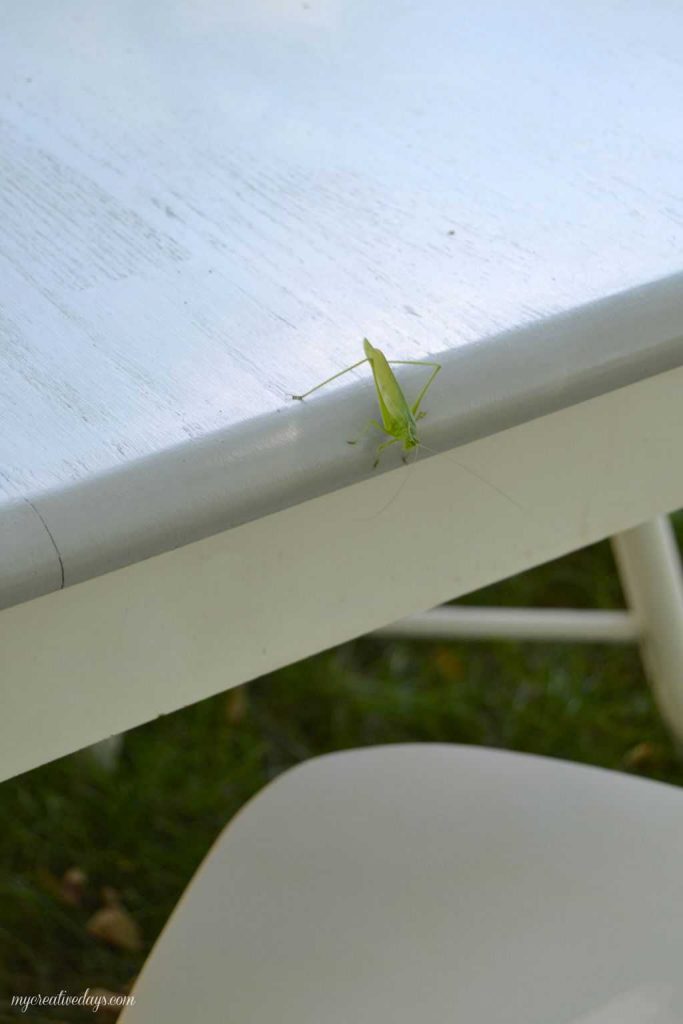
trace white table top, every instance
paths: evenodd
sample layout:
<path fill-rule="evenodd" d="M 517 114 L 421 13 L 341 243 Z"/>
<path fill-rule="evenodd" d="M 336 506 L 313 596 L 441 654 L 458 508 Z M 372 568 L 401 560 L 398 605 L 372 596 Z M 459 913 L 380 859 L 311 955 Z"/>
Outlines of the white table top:
<path fill-rule="evenodd" d="M 683 12 L 663 0 L 579 2 L 560 10 L 536 0 L 518 3 L 391 0 L 198 0 L 190 4 L 26 0 L 4 6 L 0 52 L 0 604 L 15 603 L 255 518 L 370 475 L 374 441 L 352 450 L 345 443 L 374 411 L 366 373 L 297 406 L 288 398 L 359 358 L 364 334 L 399 360 L 441 353 L 444 370 L 428 398 L 424 440 L 439 451 L 683 364 L 683 221 L 680 42 Z"/>

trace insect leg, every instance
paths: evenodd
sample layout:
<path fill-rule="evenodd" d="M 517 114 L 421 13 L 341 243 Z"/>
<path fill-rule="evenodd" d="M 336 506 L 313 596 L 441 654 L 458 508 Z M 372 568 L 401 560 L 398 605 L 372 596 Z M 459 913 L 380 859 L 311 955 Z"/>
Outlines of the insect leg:
<path fill-rule="evenodd" d="M 319 384 L 300 395 L 291 395 L 292 399 L 300 401 L 304 399 L 314 392 L 321 388 L 332 381 L 340 377 L 363 364 L 369 361 L 366 357 L 330 377 L 320 383 Z"/>
<path fill-rule="evenodd" d="M 373 427 L 384 433 L 384 427 L 375 419 L 370 419 L 361 432 L 359 436 L 355 439 L 346 441 L 348 445 L 355 445 L 360 440 L 367 435 L 367 434 Z"/>
<path fill-rule="evenodd" d="M 394 444 L 398 443 L 402 439 L 398 438 L 394 438 L 379 445 L 376 451 L 376 458 L 373 464 L 373 469 L 377 467 L 379 463 L 381 454 L 385 449 Z"/>
<path fill-rule="evenodd" d="M 426 383 L 423 387 L 412 407 L 412 411 L 413 415 L 419 418 L 423 418 L 425 414 L 419 412 L 420 406 L 428 390 L 441 368 L 441 364 L 435 363 L 428 363 L 422 365 L 430 365 L 434 367 L 433 371 Z"/>
<path fill-rule="evenodd" d="M 413 365 L 433 367 L 433 371 L 423 388 L 421 390 L 416 400 L 411 408 L 413 415 L 417 417 L 420 406 L 426 394 L 434 379 L 442 367 L 439 363 L 432 361 L 400 360 L 388 360 L 389 364 L 406 365 Z M 424 414 L 420 418 L 423 418 Z"/>

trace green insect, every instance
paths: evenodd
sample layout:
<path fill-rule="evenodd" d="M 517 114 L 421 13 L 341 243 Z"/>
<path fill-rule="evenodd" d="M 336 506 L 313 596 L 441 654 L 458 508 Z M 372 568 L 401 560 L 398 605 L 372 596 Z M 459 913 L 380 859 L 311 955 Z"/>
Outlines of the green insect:
<path fill-rule="evenodd" d="M 417 432 L 417 422 L 427 414 L 419 408 L 441 367 L 440 363 L 425 361 L 401 360 L 387 360 L 382 351 L 365 338 L 363 342 L 365 358 L 333 375 L 303 394 L 291 396 L 297 400 L 302 400 L 325 385 L 367 362 L 371 368 L 379 405 L 381 420 L 371 419 L 357 439 L 347 442 L 353 445 L 371 429 L 377 429 L 390 438 L 378 446 L 373 469 L 377 466 L 382 452 L 392 445 L 402 442 L 404 451 L 409 451 L 420 445 Z M 409 404 L 389 364 L 431 366 L 433 371 L 413 404 Z"/>

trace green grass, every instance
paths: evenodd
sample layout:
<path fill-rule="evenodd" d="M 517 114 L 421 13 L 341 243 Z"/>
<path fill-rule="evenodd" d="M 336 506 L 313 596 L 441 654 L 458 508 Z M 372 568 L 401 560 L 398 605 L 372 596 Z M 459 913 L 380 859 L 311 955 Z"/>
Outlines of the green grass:
<path fill-rule="evenodd" d="M 653 706 L 636 651 L 632 648 L 498 643 L 425 643 L 364 639 L 318 656 L 134 730 L 126 736 L 119 767 L 111 774 L 83 753 L 65 758 L 0 785 L 0 1020 L 13 1019 L 7 1004 L 11 993 L 76 993 L 89 986 L 119 990 L 130 982 L 195 869 L 222 827 L 243 803 L 278 773 L 305 759 L 330 750 L 404 741 L 445 741 L 510 748 L 633 771 L 682 785 L 683 765 Z M 618 608 L 622 601 L 608 545 L 598 545 L 469 597 L 469 603 Z M 139 954 L 116 950 L 89 936 L 84 925 L 99 904 L 102 886 L 113 886 L 143 931 L 145 947 Z M 69 906 L 59 897 L 59 878 L 74 865 L 89 876 L 81 906 Z M 85 1011 L 63 1009 L 22 1016 L 24 1020 L 68 1022 L 88 1019 Z"/>

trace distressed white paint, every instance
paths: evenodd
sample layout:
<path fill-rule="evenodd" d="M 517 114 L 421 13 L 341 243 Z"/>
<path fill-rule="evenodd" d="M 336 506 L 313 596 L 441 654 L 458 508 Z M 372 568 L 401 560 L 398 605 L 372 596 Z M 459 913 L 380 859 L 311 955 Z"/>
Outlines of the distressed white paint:
<path fill-rule="evenodd" d="M 683 506 L 683 450 L 671 440 L 680 432 L 682 367 L 464 446 L 454 455 L 446 453 L 350 486 L 208 538 L 3 611 L 0 620 L 0 779 L 11 775 L 372 630 L 645 521 L 657 513 Z M 520 509 L 486 483 L 486 479 L 515 499 Z"/>
<path fill-rule="evenodd" d="M 49 530 L 59 550 L 16 533 L 4 560 L 27 565 L 24 579 L 0 585 L 4 603 L 89 576 L 367 476 L 368 451 L 349 452 L 342 440 L 368 412 L 369 392 L 359 388 L 347 413 L 327 394 L 293 412 L 286 398 L 357 358 L 364 333 L 397 358 L 445 352 L 452 368 L 429 397 L 443 447 L 460 442 L 462 402 L 480 411 L 479 435 L 511 424 L 499 415 L 506 388 L 518 421 L 681 363 L 679 287 L 654 294 L 646 313 L 652 328 L 624 334 L 618 325 L 622 299 L 615 299 L 593 346 L 584 326 L 556 334 L 547 317 L 681 272 L 683 135 L 677 129 L 683 84 L 679 47 L 683 15 L 666 0 L 581 0 L 560 10 L 536 0 L 521 3 L 388 0 L 196 0 L 192 3 L 26 0 L 3 4 L 0 48 L 0 520 L 18 498 L 35 502 L 34 531 Z"/>

